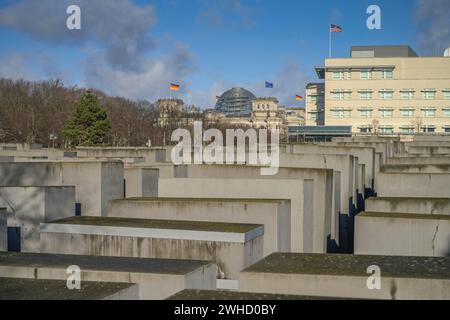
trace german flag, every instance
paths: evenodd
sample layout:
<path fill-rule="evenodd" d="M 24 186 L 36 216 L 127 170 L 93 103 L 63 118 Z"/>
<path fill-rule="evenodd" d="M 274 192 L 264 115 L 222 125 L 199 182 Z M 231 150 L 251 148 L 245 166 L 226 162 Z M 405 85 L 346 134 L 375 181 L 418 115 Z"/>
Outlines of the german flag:
<path fill-rule="evenodd" d="M 170 90 L 173 91 L 180 91 L 180 85 L 172 83 L 170 85 Z"/>
<path fill-rule="evenodd" d="M 303 99 L 303 97 L 299 95 L 296 95 L 295 100 L 298 101 L 302 101 Z"/>

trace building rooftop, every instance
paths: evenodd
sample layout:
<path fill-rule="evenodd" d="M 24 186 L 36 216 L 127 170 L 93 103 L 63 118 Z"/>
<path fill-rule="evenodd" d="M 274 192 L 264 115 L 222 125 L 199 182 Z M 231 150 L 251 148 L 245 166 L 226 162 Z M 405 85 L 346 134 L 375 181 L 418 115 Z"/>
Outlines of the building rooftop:
<path fill-rule="evenodd" d="M 325 275 L 348 276 L 358 276 L 367 277 L 367 267 L 374 265 L 379 266 L 383 272 L 383 276 L 388 277 L 408 278 L 431 279 L 450 279 L 450 257 L 425 257 L 391 256 L 353 255 L 335 254 L 311 254 L 289 253 L 274 253 L 243 271 L 243 272 L 266 273 L 295 274 Z"/>
<path fill-rule="evenodd" d="M 418 54 L 410 47 L 406 45 L 373 45 L 369 46 L 351 46 L 350 56 L 353 58 L 377 58 L 400 57 L 418 57 Z"/>
<path fill-rule="evenodd" d="M 193 221 L 167 220 L 140 219 L 130 218 L 102 217 L 92 217 L 85 216 L 81 217 L 72 217 L 48 223 L 49 224 L 87 225 L 103 226 L 110 227 L 142 228 L 155 229 L 193 230 L 200 231 L 220 232 L 241 233 L 246 233 L 254 229 L 260 228 L 263 225 L 251 224 L 223 223 L 219 222 Z"/>
<path fill-rule="evenodd" d="M 257 97 L 252 100 L 254 101 L 258 101 L 262 100 L 269 101 L 278 102 L 278 99 L 274 97 Z"/>
<path fill-rule="evenodd" d="M 83 270 L 122 272 L 139 273 L 169 274 L 178 275 L 189 273 L 199 268 L 210 265 L 210 262 L 206 261 L 166 259 L 142 258 L 117 257 L 97 256 L 88 256 L 60 254 L 26 253 L 0 252 L 0 266 L 5 266 L 17 268 L 23 267 L 32 268 L 63 268 L 64 270 L 71 265 L 77 265 Z"/>
<path fill-rule="evenodd" d="M 326 84 L 322 82 L 316 82 L 314 83 L 308 83 L 306 86 L 307 89 L 319 86 L 323 86 Z"/>
<path fill-rule="evenodd" d="M 289 128 L 289 134 L 296 134 L 321 135 L 347 135 L 351 134 L 351 126 L 294 126 Z"/>

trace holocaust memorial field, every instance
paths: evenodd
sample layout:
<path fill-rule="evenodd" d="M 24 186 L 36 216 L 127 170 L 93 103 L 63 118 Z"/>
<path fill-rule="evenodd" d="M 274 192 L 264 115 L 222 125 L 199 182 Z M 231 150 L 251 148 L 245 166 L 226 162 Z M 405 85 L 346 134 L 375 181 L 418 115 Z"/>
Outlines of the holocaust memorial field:
<path fill-rule="evenodd" d="M 332 142 L 280 145 L 279 168 L 274 175 L 261 175 L 262 164 L 174 164 L 171 160 L 172 147 L 142 148 L 79 148 L 68 151 L 21 145 L 0 145 L 0 299 L 180 299 L 184 300 L 357 299 L 450 299 L 450 151 L 450 137 L 435 135 L 426 137 L 418 136 L 408 143 L 396 138 L 366 137 L 336 138 Z"/>

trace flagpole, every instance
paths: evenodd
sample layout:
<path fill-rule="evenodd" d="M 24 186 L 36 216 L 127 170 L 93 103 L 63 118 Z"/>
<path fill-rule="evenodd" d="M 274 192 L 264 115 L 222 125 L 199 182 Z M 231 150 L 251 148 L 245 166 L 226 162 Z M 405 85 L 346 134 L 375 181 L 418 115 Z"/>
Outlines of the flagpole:
<path fill-rule="evenodd" d="M 332 56 L 332 38 L 331 25 L 329 25 L 329 58 L 333 57 Z"/>

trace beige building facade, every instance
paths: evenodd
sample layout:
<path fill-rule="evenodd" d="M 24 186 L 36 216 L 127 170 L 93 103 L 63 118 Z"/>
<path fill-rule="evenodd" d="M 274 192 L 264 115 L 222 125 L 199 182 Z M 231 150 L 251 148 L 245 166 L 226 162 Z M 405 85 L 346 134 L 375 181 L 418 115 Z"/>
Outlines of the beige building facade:
<path fill-rule="evenodd" d="M 325 103 L 324 122 L 326 126 L 345 126 L 351 125 L 353 133 L 401 134 L 426 133 L 450 133 L 450 57 L 420 57 L 410 48 L 406 46 L 372 46 L 368 47 L 352 47 L 351 58 L 339 58 L 325 59 L 325 67 L 315 68 L 320 78 L 325 80 Z M 318 108 L 307 100 L 308 125 L 313 120 L 308 116 Z M 308 93 L 313 94 L 316 90 L 313 86 Z"/>
<path fill-rule="evenodd" d="M 158 115 L 158 125 L 161 127 L 167 126 L 170 118 L 177 117 L 185 111 L 185 106 L 183 100 L 179 99 L 158 99 L 155 105 Z"/>
<path fill-rule="evenodd" d="M 285 116 L 285 123 L 287 127 L 296 126 L 305 126 L 306 121 L 305 110 L 306 109 L 301 108 L 291 107 L 287 107 L 284 112 Z"/>
<path fill-rule="evenodd" d="M 311 126 L 324 125 L 324 121 L 325 93 L 325 83 L 309 83 L 306 87 L 306 95 L 305 106 L 307 113 L 305 118 L 305 122 L 306 126 Z"/>
<path fill-rule="evenodd" d="M 282 115 L 283 111 L 280 107 L 277 99 L 272 97 L 266 98 L 257 98 L 253 99 L 252 104 L 252 113 L 251 122 L 253 127 L 258 128 L 280 129 L 283 125 L 283 120 Z"/>

